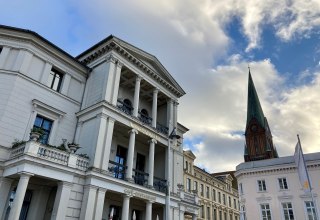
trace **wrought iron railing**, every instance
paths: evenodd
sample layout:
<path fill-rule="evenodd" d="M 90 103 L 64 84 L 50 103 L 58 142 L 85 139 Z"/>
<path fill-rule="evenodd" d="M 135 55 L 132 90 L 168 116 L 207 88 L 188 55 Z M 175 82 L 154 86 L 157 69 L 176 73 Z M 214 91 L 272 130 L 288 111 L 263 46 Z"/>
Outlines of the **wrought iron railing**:
<path fill-rule="evenodd" d="M 156 129 L 157 131 L 166 135 L 168 135 L 168 127 L 165 126 L 161 124 L 157 123 Z"/>
<path fill-rule="evenodd" d="M 167 181 L 165 179 L 157 178 L 159 177 L 154 177 L 154 181 L 153 185 L 154 189 L 160 192 L 162 192 L 166 193 L 167 189 Z"/>
<path fill-rule="evenodd" d="M 139 170 L 133 169 L 134 173 L 133 177 L 134 181 L 136 184 L 146 186 L 147 184 L 149 174 Z"/>
<path fill-rule="evenodd" d="M 139 117 L 138 115 L 139 120 L 145 124 L 150 125 L 152 124 L 152 118 L 146 115 L 141 112 L 139 112 Z"/>
<path fill-rule="evenodd" d="M 113 177 L 120 179 L 125 179 L 126 169 L 127 171 L 127 166 L 124 165 L 110 160 L 109 161 L 108 171 L 112 173 L 113 175 Z"/>
<path fill-rule="evenodd" d="M 120 100 L 117 100 L 117 107 L 123 112 L 129 115 L 133 115 L 132 114 L 133 107 Z"/>

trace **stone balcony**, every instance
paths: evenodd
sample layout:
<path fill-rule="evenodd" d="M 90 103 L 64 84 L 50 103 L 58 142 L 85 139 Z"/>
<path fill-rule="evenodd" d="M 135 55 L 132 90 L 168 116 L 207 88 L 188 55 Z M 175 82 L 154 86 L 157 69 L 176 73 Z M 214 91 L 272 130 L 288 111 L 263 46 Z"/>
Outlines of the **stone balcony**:
<path fill-rule="evenodd" d="M 58 149 L 53 147 L 49 147 L 45 145 L 43 145 L 38 142 L 33 141 L 29 141 L 24 144 L 22 144 L 12 149 L 11 153 L 10 158 L 11 159 L 17 158 L 24 155 L 28 155 L 34 157 L 39 158 L 43 160 L 52 162 L 58 164 L 64 165 L 68 167 L 75 168 L 80 170 L 85 171 L 88 169 L 89 165 L 89 159 L 83 157 L 78 155 L 61 150 Z"/>

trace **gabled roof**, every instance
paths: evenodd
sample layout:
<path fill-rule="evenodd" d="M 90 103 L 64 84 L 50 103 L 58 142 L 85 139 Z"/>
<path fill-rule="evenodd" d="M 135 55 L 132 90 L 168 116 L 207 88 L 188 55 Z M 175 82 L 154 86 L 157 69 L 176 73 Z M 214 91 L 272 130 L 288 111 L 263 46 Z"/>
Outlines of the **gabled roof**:
<path fill-rule="evenodd" d="M 182 88 L 159 61 L 156 57 L 118 38 L 112 35 L 111 35 L 106 38 L 88 49 L 76 57 L 82 62 L 87 64 L 93 60 L 106 52 L 110 50 L 115 50 L 120 54 L 128 58 L 129 60 L 134 62 L 138 67 L 142 69 L 146 72 L 151 74 L 153 78 L 155 78 L 165 85 L 169 84 L 179 93 L 179 97 L 185 94 L 185 92 Z"/>
<path fill-rule="evenodd" d="M 247 113 L 247 122 L 246 127 L 247 127 L 252 118 L 256 118 L 259 124 L 263 127 L 265 127 L 265 117 L 256 91 L 251 75 L 250 71 L 249 69 L 248 88 L 248 94 Z"/>
<path fill-rule="evenodd" d="M 189 157 L 193 159 L 193 161 L 196 157 L 191 150 L 186 150 L 188 151 L 184 151 L 184 154 Z"/>

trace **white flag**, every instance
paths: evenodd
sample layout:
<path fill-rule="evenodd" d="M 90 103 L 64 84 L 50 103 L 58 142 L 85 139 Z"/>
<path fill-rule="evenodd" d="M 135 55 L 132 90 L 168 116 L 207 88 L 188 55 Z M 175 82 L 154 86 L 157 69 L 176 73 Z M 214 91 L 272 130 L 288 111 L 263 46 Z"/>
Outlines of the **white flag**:
<path fill-rule="evenodd" d="M 311 188 L 310 184 L 306 167 L 302 151 L 299 139 L 298 142 L 296 146 L 295 151 L 294 157 L 296 165 L 298 169 L 299 179 L 304 191 L 307 192 L 311 192 Z"/>

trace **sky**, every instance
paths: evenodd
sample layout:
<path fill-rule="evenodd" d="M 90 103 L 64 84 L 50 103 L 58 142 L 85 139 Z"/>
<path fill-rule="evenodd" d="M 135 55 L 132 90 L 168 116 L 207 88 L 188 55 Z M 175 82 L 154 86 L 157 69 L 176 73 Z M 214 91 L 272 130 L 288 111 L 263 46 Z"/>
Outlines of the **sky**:
<path fill-rule="evenodd" d="M 0 14 L 0 24 L 28 29 L 36 32 L 72 55 L 76 56 L 99 41 L 112 34 L 156 56 L 187 93 L 180 99 L 178 109 L 178 121 L 191 130 L 184 136 L 184 149 L 191 149 L 197 157 L 195 161 L 196 165 L 210 172 L 220 172 L 228 170 L 235 170 L 236 165 L 243 162 L 244 135 L 246 119 L 248 64 L 252 75 L 264 113 L 267 118 L 279 156 L 293 155 L 299 133 L 304 153 L 319 152 L 320 146 L 320 0 L 245 0 L 163 0 L 159 1 L 141 0 L 119 0 L 115 1 L 101 0 L 57 0 L 53 1 L 43 0 L 31 0 L 27 1 L 15 0 L 0 0 L 3 9 Z"/>

